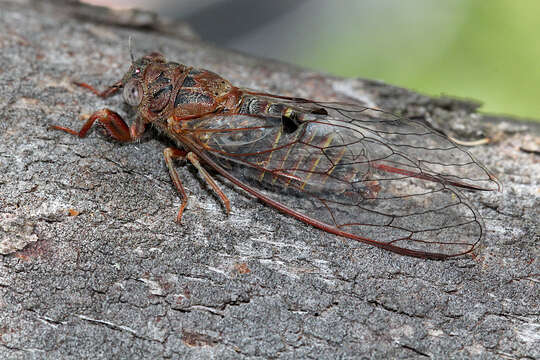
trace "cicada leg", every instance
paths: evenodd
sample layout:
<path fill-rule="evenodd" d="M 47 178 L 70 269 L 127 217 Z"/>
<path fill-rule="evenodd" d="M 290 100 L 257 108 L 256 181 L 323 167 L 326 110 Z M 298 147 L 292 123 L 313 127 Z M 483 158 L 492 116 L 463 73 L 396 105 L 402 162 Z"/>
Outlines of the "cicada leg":
<path fill-rule="evenodd" d="M 182 215 L 184 210 L 187 205 L 188 201 L 187 195 L 184 188 L 174 167 L 173 160 L 176 159 L 184 159 L 186 156 L 186 151 L 171 147 L 168 147 L 164 149 L 163 153 L 168 170 L 169 170 L 170 176 L 177 190 L 182 196 L 182 203 L 178 212 L 177 217 L 177 222 L 181 222 Z"/>
<path fill-rule="evenodd" d="M 182 202 L 177 217 L 177 222 L 181 222 L 182 215 L 184 210 L 187 205 L 188 199 L 184 188 L 174 167 L 173 160 L 176 159 L 183 159 L 187 158 L 197 169 L 203 178 L 207 183 L 216 193 L 223 203 L 228 215 L 230 212 L 230 201 L 207 171 L 202 167 L 197 156 L 191 152 L 187 153 L 186 151 L 171 147 L 164 149 L 164 158 L 174 185 L 181 195 L 182 197 Z"/>
<path fill-rule="evenodd" d="M 98 96 L 104 98 L 106 98 L 113 95 L 114 94 L 122 87 L 122 83 L 118 82 L 112 85 L 103 91 L 99 91 L 87 83 L 73 82 L 75 85 L 86 88 Z"/>
<path fill-rule="evenodd" d="M 68 128 L 55 125 L 51 125 L 51 128 L 63 131 L 82 138 L 85 137 L 92 126 L 96 121 L 104 127 L 108 135 L 114 139 L 121 142 L 128 142 L 136 140 L 142 133 L 142 131 L 130 131 L 130 129 L 124 120 L 120 116 L 120 115 L 113 111 L 105 108 L 94 112 L 79 131 Z"/>
<path fill-rule="evenodd" d="M 227 197 L 219 187 L 215 181 L 211 176 L 206 170 L 205 168 L 201 166 L 199 159 L 195 153 L 189 152 L 187 155 L 187 159 L 197 168 L 199 172 L 207 183 L 213 189 L 216 194 L 220 199 L 225 207 L 227 214 L 231 213 L 230 212 L 230 202 Z"/>

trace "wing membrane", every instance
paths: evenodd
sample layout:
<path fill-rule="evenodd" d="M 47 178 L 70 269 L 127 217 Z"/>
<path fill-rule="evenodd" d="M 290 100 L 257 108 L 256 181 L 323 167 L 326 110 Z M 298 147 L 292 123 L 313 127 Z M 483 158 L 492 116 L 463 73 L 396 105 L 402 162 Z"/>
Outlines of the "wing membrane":
<path fill-rule="evenodd" d="M 365 242 L 403 254 L 429 258 L 444 258 L 471 252 L 481 239 L 484 231 L 481 219 L 474 207 L 458 189 L 497 190 L 500 185 L 494 176 L 470 154 L 439 132 L 420 121 L 402 119 L 384 111 L 353 105 L 330 103 L 319 103 L 298 99 L 263 97 L 267 102 L 276 101 L 285 106 L 280 115 L 269 111 L 250 114 L 222 115 L 193 120 L 182 136 L 182 142 L 225 177 L 271 205 L 323 230 Z"/>

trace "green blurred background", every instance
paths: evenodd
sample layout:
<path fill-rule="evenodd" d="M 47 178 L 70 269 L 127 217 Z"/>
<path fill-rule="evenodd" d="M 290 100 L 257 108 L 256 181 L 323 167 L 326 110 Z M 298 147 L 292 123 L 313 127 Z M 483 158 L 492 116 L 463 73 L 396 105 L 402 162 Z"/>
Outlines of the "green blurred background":
<path fill-rule="evenodd" d="M 202 38 L 220 45 L 256 55 L 290 62 L 337 75 L 377 79 L 432 95 L 447 95 L 478 100 L 484 104 L 480 111 L 540 120 L 540 41 L 540 0 L 452 0 L 448 1 L 418 0 L 299 0 L 295 1 L 211 0 L 191 0 L 123 1 L 89 0 L 90 2 L 121 7 L 142 7 L 189 22 Z"/>
<path fill-rule="evenodd" d="M 540 119 L 540 1 L 489 0 L 455 2 L 452 13 L 445 8 L 452 5 L 435 4 L 420 10 L 422 14 L 396 13 L 388 8 L 378 14 L 370 26 L 355 24 L 356 29 L 344 31 L 340 26 L 322 35 L 324 44 L 330 44 L 329 50 L 310 46 L 299 53 L 297 62 L 345 76 L 359 76 L 380 79 L 429 94 L 437 95 L 441 93 L 480 100 L 485 105 L 480 109 L 485 112 L 509 114 Z M 356 30 L 361 27 L 365 33 L 375 28 L 375 33 L 362 35 L 360 42 Z M 344 23 L 354 24 L 352 19 Z M 432 18 L 422 20 L 419 16 Z M 333 55 L 339 50 L 340 56 Z"/>

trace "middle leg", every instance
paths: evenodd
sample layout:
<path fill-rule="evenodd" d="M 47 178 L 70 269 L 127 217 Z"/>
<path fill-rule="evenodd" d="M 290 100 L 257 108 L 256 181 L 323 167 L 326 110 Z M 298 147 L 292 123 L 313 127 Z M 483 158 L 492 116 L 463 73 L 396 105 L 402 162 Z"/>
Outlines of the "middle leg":
<path fill-rule="evenodd" d="M 173 147 L 164 148 L 164 158 L 172 180 L 176 188 L 182 196 L 182 202 L 177 217 L 177 222 L 181 222 L 182 215 L 188 201 L 187 195 L 184 188 L 174 167 L 173 160 L 176 159 L 183 159 L 187 158 L 197 169 L 205 181 L 215 192 L 223 203 L 228 215 L 230 212 L 230 201 L 207 171 L 200 163 L 198 157 L 193 153 L 178 149 Z"/>

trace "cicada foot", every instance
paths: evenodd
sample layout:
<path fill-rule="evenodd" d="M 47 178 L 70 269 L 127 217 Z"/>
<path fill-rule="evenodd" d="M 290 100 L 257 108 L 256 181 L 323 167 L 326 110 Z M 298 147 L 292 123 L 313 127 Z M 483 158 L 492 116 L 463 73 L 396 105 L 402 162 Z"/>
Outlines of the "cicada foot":
<path fill-rule="evenodd" d="M 180 224 L 184 209 L 187 205 L 188 199 L 184 188 L 174 167 L 173 160 L 176 159 L 183 159 L 187 158 L 197 169 L 207 184 L 213 189 L 225 206 L 228 215 L 230 212 L 230 202 L 226 195 L 224 194 L 215 181 L 206 170 L 202 167 L 198 158 L 195 154 L 191 152 L 187 153 L 186 151 L 171 147 L 164 149 L 164 158 L 172 180 L 174 185 L 182 197 L 182 202 L 177 217 L 177 222 Z"/>
<path fill-rule="evenodd" d="M 132 134 L 127 124 L 120 116 L 120 115 L 113 111 L 105 108 L 94 112 L 79 131 L 78 131 L 65 127 L 55 125 L 51 125 L 51 128 L 63 131 L 81 138 L 85 137 L 92 126 L 96 121 L 103 126 L 108 136 L 120 142 L 130 142 L 136 140 L 138 134 Z"/>

